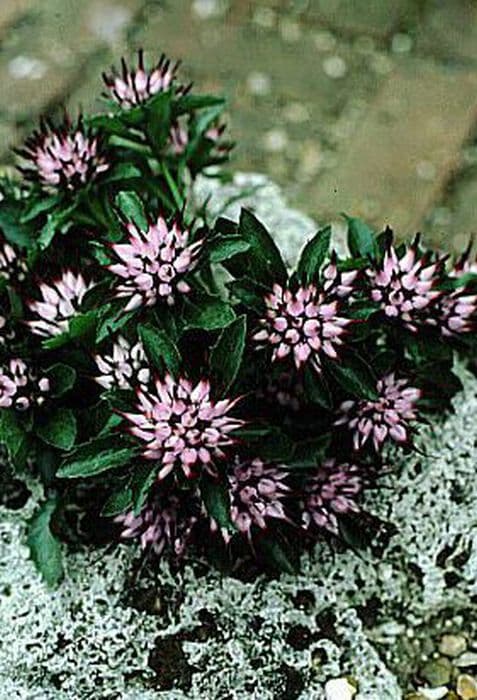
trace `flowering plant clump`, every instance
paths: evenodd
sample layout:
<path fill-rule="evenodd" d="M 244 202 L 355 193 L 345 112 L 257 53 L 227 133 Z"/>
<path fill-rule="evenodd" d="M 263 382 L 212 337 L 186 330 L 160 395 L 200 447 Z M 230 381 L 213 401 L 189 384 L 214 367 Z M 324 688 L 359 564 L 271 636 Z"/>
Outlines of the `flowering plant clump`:
<path fill-rule="evenodd" d="M 359 219 L 348 218 L 348 254 L 339 256 L 333 249 L 330 226 L 322 228 L 306 243 L 294 271 L 287 269 L 271 235 L 250 211 L 243 209 L 237 223 L 220 218 L 211 226 L 205 208 L 194 210 L 191 185 L 196 175 L 226 161 L 231 145 L 223 141 L 222 99 L 195 94 L 181 79 L 179 66 L 162 57 L 150 67 L 141 51 L 137 62 L 106 75 L 106 112 L 44 123 L 19 152 L 21 178 L 0 180 L 0 439 L 15 479 L 32 474 L 44 483 L 45 501 L 29 524 L 28 543 L 34 560 L 50 585 L 61 579 L 63 542 L 87 537 L 71 518 L 80 511 L 101 540 L 135 540 L 148 556 L 170 556 L 177 563 L 192 551 L 230 569 L 251 564 L 294 571 L 301 551 L 320 538 L 352 545 L 365 541 L 371 548 L 382 523 L 368 512 L 363 496 L 379 485 L 388 446 L 411 450 L 419 421 L 448 407 L 460 384 L 453 372 L 454 353 L 474 357 L 477 313 L 477 268 L 469 250 L 456 261 L 423 249 L 418 237 L 409 245 L 397 243 L 389 228 L 378 236 Z"/>

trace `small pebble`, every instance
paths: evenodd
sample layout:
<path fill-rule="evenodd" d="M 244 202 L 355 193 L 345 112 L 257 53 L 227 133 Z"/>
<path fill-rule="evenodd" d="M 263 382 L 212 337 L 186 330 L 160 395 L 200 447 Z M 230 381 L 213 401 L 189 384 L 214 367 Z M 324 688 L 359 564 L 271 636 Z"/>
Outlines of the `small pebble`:
<path fill-rule="evenodd" d="M 263 96 L 269 94 L 271 91 L 271 79 L 269 75 L 265 73 L 258 71 L 253 71 L 248 75 L 247 80 L 247 87 L 249 92 L 254 95 L 259 96 Z"/>
<path fill-rule="evenodd" d="M 282 19 L 279 24 L 279 29 L 281 36 L 283 40 L 290 43 L 295 42 L 299 40 L 301 36 L 301 30 L 299 24 L 291 20 L 287 19 Z"/>
<path fill-rule="evenodd" d="M 325 685 L 325 694 L 326 700 L 352 700 L 356 694 L 357 690 L 346 678 L 339 678 L 328 681 Z"/>
<path fill-rule="evenodd" d="M 413 42 L 411 37 L 407 34 L 403 33 L 396 33 L 392 39 L 391 48 L 394 53 L 408 53 L 411 51 Z"/>
<path fill-rule="evenodd" d="M 192 10 L 197 17 L 204 20 L 221 14 L 221 9 L 219 3 L 215 0 L 194 0 L 192 6 Z"/>
<path fill-rule="evenodd" d="M 336 38 L 331 32 L 327 31 L 322 31 L 314 34 L 314 43 L 316 48 L 320 51 L 328 51 L 332 50 L 335 46 L 337 42 Z"/>
<path fill-rule="evenodd" d="M 420 675 L 424 680 L 428 682 L 431 687 L 437 687 L 445 685 L 451 680 L 452 667 L 450 662 L 447 658 L 441 657 L 442 658 L 433 659 L 427 662 L 420 670 Z"/>
<path fill-rule="evenodd" d="M 281 129 L 272 129 L 265 133 L 263 141 L 264 147 L 267 151 L 272 152 L 280 152 L 284 150 L 288 144 L 288 137 L 285 131 Z"/>
<path fill-rule="evenodd" d="M 308 121 L 310 118 L 310 113 L 308 108 L 303 104 L 299 102 L 292 102 L 285 106 L 283 112 L 284 118 L 288 121 L 292 123 L 302 123 Z"/>
<path fill-rule="evenodd" d="M 38 80 L 43 78 L 48 69 L 46 64 L 39 59 L 22 55 L 19 55 L 11 60 L 8 64 L 8 70 L 12 78 L 19 79 Z"/>
<path fill-rule="evenodd" d="M 276 22 L 276 14 L 274 10 L 270 8 L 264 7 L 258 7 L 253 16 L 253 22 L 258 25 L 264 28 L 270 29 L 274 27 Z"/>
<path fill-rule="evenodd" d="M 345 60 L 338 56 L 332 56 L 327 58 L 323 62 L 323 69 L 327 76 L 334 79 L 338 79 L 342 78 L 346 75 L 347 71 L 347 66 Z"/>
<path fill-rule="evenodd" d="M 456 688 L 458 696 L 464 700 L 477 700 L 477 679 L 474 677 L 467 674 L 461 674 L 457 679 L 457 684 Z"/>
<path fill-rule="evenodd" d="M 420 688 L 419 693 L 422 698 L 426 700 L 441 700 L 447 696 L 448 690 L 447 686 L 442 686 L 435 688 Z"/>
<path fill-rule="evenodd" d="M 477 666 L 477 653 L 475 652 L 467 651 L 462 654 L 454 661 L 454 665 L 460 668 L 465 668 L 470 667 Z"/>
<path fill-rule="evenodd" d="M 467 647 L 467 643 L 465 637 L 458 635 L 451 634 L 447 634 L 442 636 L 439 646 L 439 652 L 444 655 L 450 657 L 456 657 L 460 655 L 465 651 Z"/>

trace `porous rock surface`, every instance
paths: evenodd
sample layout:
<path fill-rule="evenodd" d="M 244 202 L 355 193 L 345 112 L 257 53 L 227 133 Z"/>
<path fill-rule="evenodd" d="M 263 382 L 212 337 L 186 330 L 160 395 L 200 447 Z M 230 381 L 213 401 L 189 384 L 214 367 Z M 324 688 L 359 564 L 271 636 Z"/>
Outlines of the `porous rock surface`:
<path fill-rule="evenodd" d="M 243 698 L 266 700 L 322 700 L 327 679 L 348 676 L 358 683 L 357 700 L 400 700 L 409 666 L 409 646 L 427 628 L 437 629 L 455 615 L 472 635 L 476 625 L 468 613 L 477 599 L 477 513 L 476 444 L 477 380 L 461 367 L 464 389 L 454 400 L 455 413 L 443 416 L 435 426 L 423 429 L 418 439 L 419 452 L 391 459 L 395 471 L 383 481 L 389 487 L 369 494 L 367 509 L 394 524 L 398 530 L 379 557 L 365 552 L 333 554 L 327 546 L 317 546 L 313 555 L 303 557 L 301 574 L 245 583 L 189 563 L 181 573 L 173 573 L 165 563 L 156 579 L 143 572 L 140 585 L 156 598 L 156 615 L 129 605 L 127 590 L 135 548 L 121 545 L 109 554 L 103 550 L 78 551 L 67 556 L 65 581 L 55 592 L 47 591 L 29 560 L 24 538 L 25 524 L 41 494 L 38 486 L 22 510 L 0 510 L 0 700 L 151 700 L 158 697 L 176 700 Z M 263 185 L 249 199 L 259 217 L 278 231 L 278 240 L 290 260 L 299 242 L 315 228 L 312 221 L 287 209 L 276 187 L 259 176 L 241 176 L 228 189 L 227 198 L 260 181 Z M 218 191 L 213 193 L 211 205 L 220 207 Z M 201 183 L 201 197 L 210 185 Z"/>

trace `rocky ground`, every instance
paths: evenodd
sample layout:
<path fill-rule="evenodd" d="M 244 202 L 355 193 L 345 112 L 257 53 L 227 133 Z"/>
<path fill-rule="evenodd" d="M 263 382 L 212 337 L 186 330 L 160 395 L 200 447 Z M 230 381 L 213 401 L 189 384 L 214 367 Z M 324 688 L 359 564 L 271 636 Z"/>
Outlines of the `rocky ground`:
<path fill-rule="evenodd" d="M 163 50 L 184 60 L 184 73 L 195 81 L 199 89 L 223 92 L 230 98 L 230 131 L 238 143 L 234 168 L 266 172 L 284 187 L 292 204 L 320 220 L 337 219 L 343 209 L 379 225 L 390 223 L 404 236 L 420 227 L 445 247 L 461 248 L 476 227 L 477 151 L 474 140 L 477 99 L 477 4 L 472 0 L 268 0 L 81 0 L 2 0 L 0 7 L 0 162 L 8 160 L 8 145 L 17 142 L 42 112 L 52 112 L 60 103 L 90 107 L 100 90 L 100 72 L 113 60 L 143 45 L 154 55 Z"/>
<path fill-rule="evenodd" d="M 157 572 L 137 571 L 137 549 L 123 545 L 111 550 L 78 550 L 67 555 L 67 578 L 56 592 L 49 592 L 37 576 L 24 543 L 25 523 L 41 496 L 37 484 L 30 484 L 31 496 L 10 498 L 0 510 L 0 700 L 149 700 L 160 697 L 170 700 L 225 700 L 236 698 L 256 700 L 468 700 L 477 699 L 477 483 L 475 479 L 476 445 L 477 379 L 463 368 L 459 369 L 465 389 L 454 400 L 455 413 L 443 416 L 419 435 L 416 452 L 407 456 L 389 455 L 395 470 L 383 482 L 383 488 L 368 495 L 367 510 L 392 524 L 396 534 L 384 538 L 376 551 L 333 552 L 324 544 L 303 559 L 300 574 L 246 581 L 223 577 L 191 558 L 180 572 L 171 570 L 165 562 Z M 261 176 L 238 175 L 225 191 L 202 181 L 195 192 L 198 200 L 212 193 L 211 208 L 233 215 L 240 203 L 247 203 L 273 231 L 291 262 L 298 246 L 315 225 L 308 217 L 286 207 L 278 187 Z"/>

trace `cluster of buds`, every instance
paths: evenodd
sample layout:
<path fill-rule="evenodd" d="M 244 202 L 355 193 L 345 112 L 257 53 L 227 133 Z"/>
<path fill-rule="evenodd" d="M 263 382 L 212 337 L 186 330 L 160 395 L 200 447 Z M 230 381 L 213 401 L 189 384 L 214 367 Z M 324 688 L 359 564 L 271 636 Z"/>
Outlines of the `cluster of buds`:
<path fill-rule="evenodd" d="M 145 388 L 149 383 L 151 375 L 142 343 L 139 341 L 132 346 L 127 339 L 120 335 L 113 344 L 110 354 L 95 356 L 95 361 L 101 374 L 95 377 L 95 381 L 107 390 L 115 388 L 122 389 L 132 389 L 138 384 Z"/>
<path fill-rule="evenodd" d="M 287 473 L 286 468 L 281 465 L 267 464 L 258 458 L 251 461 L 242 462 L 237 459 L 228 476 L 230 488 L 231 508 L 230 515 L 233 523 L 241 534 L 246 534 L 250 540 L 253 526 L 265 529 L 269 519 L 288 520 L 284 507 L 283 501 L 290 493 L 290 488 L 286 483 Z"/>
<path fill-rule="evenodd" d="M 402 324 L 412 332 L 417 332 L 419 324 L 423 322 L 441 295 L 440 291 L 436 288 L 441 280 L 441 273 L 444 263 L 444 257 L 432 262 L 429 254 L 419 255 L 419 236 L 407 249 L 404 255 L 399 258 L 391 240 L 388 240 L 382 264 L 368 270 L 371 299 L 379 304 L 386 317 Z"/>
<path fill-rule="evenodd" d="M 352 432 L 353 446 L 355 450 L 361 450 L 371 437 L 375 451 L 379 451 L 382 445 L 388 438 L 400 444 L 409 442 L 410 436 L 409 422 L 417 419 L 416 405 L 421 396 L 421 391 L 416 388 L 409 386 L 407 379 L 397 379 L 394 373 L 389 373 L 377 382 L 377 390 L 378 398 L 374 400 L 344 401 L 339 408 L 340 414 L 334 425 L 344 425 Z"/>
<path fill-rule="evenodd" d="M 119 72 L 113 67 L 110 75 L 103 74 L 103 79 L 109 94 L 121 107 L 126 110 L 146 102 L 153 96 L 172 89 L 180 62 L 173 64 L 163 53 L 155 66 L 149 70 L 145 68 L 143 50 L 138 50 L 138 68 L 129 68 L 123 57 L 121 61 L 121 71 Z M 184 93 L 187 89 L 179 88 L 178 92 Z"/>
<path fill-rule="evenodd" d="M 26 262 L 15 250 L 12 245 L 5 241 L 0 239 L 0 279 L 4 279 L 10 282 L 21 282 L 25 279 L 27 268 Z"/>
<path fill-rule="evenodd" d="M 49 122 L 43 121 L 40 130 L 36 131 L 27 139 L 23 148 L 17 152 L 30 164 L 19 169 L 30 180 L 39 181 L 42 186 L 48 189 L 54 189 L 63 188 L 69 190 L 74 190 L 91 182 L 99 175 L 109 169 L 110 165 L 102 151 L 100 141 L 84 126 L 81 115 L 75 125 L 67 114 L 63 123 L 56 128 Z"/>
<path fill-rule="evenodd" d="M 149 225 L 147 231 L 141 231 L 132 223 L 127 224 L 129 242 L 125 244 L 116 244 L 111 247 L 121 262 L 107 266 L 110 271 L 124 280 L 117 288 L 116 297 L 129 299 L 124 311 L 133 310 L 141 306 L 150 306 L 161 300 L 173 305 L 175 292 L 186 293 L 190 292 L 190 286 L 183 277 L 195 268 L 202 244 L 201 240 L 189 244 L 190 232 L 186 229 L 182 230 L 176 220 L 170 229 L 165 220 L 159 216 L 156 223 Z"/>
<path fill-rule="evenodd" d="M 338 270 L 336 253 L 333 251 L 330 261 L 323 269 L 321 274 L 322 278 L 323 291 L 328 298 L 336 297 L 339 299 L 349 299 L 355 290 L 355 286 L 358 276 L 358 271 L 355 270 L 343 271 Z"/>
<path fill-rule="evenodd" d="M 157 556 L 161 555 L 166 548 L 171 550 L 174 556 L 178 558 L 182 557 L 200 517 L 200 502 L 195 492 L 190 490 L 166 489 L 156 487 L 148 502 L 139 514 L 135 515 L 132 511 L 116 517 L 114 521 L 122 526 L 121 539 L 139 539 L 142 549 L 151 549 Z"/>
<path fill-rule="evenodd" d="M 477 319 L 477 294 L 471 294 L 464 288 L 455 290 L 455 291 L 441 296 L 436 305 L 436 310 L 434 314 L 426 319 L 427 324 L 438 328 L 444 337 L 451 337 L 470 332 L 475 330 Z"/>
<path fill-rule="evenodd" d="M 334 360 L 338 357 L 337 348 L 343 344 L 343 338 L 347 327 L 352 321 L 338 315 L 340 310 L 339 300 L 330 299 L 314 285 L 299 288 L 295 293 L 275 283 L 272 293 L 264 297 L 267 309 L 265 317 L 260 320 L 260 328 L 252 338 L 262 347 L 269 345 L 273 346 L 272 361 L 283 359 L 291 354 L 297 370 L 309 361 L 316 371 L 321 372 L 321 358 L 323 354 Z"/>
<path fill-rule="evenodd" d="M 238 400 L 224 399 L 214 403 L 210 396 L 210 382 L 203 379 L 195 386 L 186 378 L 173 379 L 168 373 L 163 380 L 156 379 L 154 383 L 155 390 L 148 391 L 138 390 L 137 413 L 124 413 L 124 417 L 131 423 L 130 432 L 146 444 L 142 455 L 147 459 L 160 460 L 161 466 L 158 476 L 159 480 L 163 479 L 175 469 L 179 469 L 189 478 L 194 477 L 201 467 L 215 475 L 214 460 L 226 457 L 221 447 L 233 444 L 234 440 L 230 434 L 244 423 L 228 415 Z"/>
<path fill-rule="evenodd" d="M 4 366 L 0 370 L 0 408 L 14 408 L 19 411 L 24 411 L 35 405 L 43 405 L 45 398 L 45 394 L 49 393 L 50 385 L 48 378 L 44 377 L 38 379 L 23 360 L 18 358 L 13 358 Z"/>
<path fill-rule="evenodd" d="M 335 459 L 328 459 L 322 463 L 316 472 L 305 481 L 303 492 L 302 515 L 302 527 L 307 530 L 314 528 L 328 531 L 336 535 L 338 534 L 338 516 L 359 512 L 360 508 L 357 501 L 363 489 L 363 480 L 359 468 L 352 464 L 346 463 L 338 464 Z"/>
<path fill-rule="evenodd" d="M 27 322 L 33 333 L 47 337 L 52 337 L 68 331 L 70 319 L 77 314 L 86 293 L 94 284 L 87 283 L 81 273 L 75 273 L 70 270 L 65 270 L 58 279 L 51 284 L 41 283 L 39 289 L 42 297 L 40 301 L 35 300 L 28 302 L 28 308 L 39 318 Z"/>

